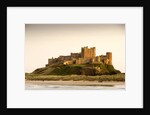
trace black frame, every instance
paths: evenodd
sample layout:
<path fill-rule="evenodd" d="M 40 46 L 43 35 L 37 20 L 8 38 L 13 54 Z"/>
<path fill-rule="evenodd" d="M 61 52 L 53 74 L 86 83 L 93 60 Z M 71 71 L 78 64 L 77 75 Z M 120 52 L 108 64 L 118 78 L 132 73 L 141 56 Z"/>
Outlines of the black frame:
<path fill-rule="evenodd" d="M 143 89 L 144 92 L 143 97 L 143 109 L 136 109 L 138 108 L 129 109 L 128 108 L 128 112 L 132 112 L 131 110 L 138 113 L 141 112 L 145 112 L 149 110 L 150 101 L 149 96 L 150 98 L 149 92 L 150 90 L 147 88 L 150 88 L 148 81 L 150 81 L 150 79 L 148 75 L 148 71 L 146 71 L 146 64 L 148 65 L 145 60 L 148 59 L 148 54 L 146 57 L 146 49 L 150 49 L 148 45 L 146 47 L 146 43 L 148 43 L 148 38 L 150 38 L 150 34 L 149 34 L 148 30 L 150 30 L 150 26 L 149 19 L 150 21 L 149 14 L 150 8 L 141 0 L 134 0 L 130 1 L 124 0 L 125 1 L 119 0 L 103 0 L 98 2 L 91 0 L 93 1 L 84 1 L 86 2 L 79 1 L 81 2 L 75 1 L 65 1 L 65 0 L 60 2 L 54 1 L 48 1 L 44 0 L 40 1 L 32 0 L 23 0 L 25 1 L 19 0 L 4 0 L 6 1 L 2 1 L 0 5 L 0 24 L 1 32 L 0 37 L 2 41 L 1 50 L 2 48 L 3 55 L 1 55 L 3 61 L 2 69 L 3 75 L 0 76 L 1 80 L 0 81 L 0 86 L 2 93 L 0 94 L 1 96 L 0 105 L 1 109 L 6 112 L 6 110 L 12 110 L 7 108 L 7 7 L 51 7 L 57 7 L 55 6 L 62 7 L 81 7 L 79 6 L 86 7 L 107 7 L 143 7 L 144 12 L 143 13 L 144 19 L 143 24 L 144 28 L 143 33 L 143 43 L 144 41 L 143 48 L 143 59 L 144 57 L 143 64 L 143 74 L 144 78 Z M 108 111 L 106 110 L 107 108 L 103 109 L 99 109 L 102 113 L 105 112 L 107 113 Z M 111 109 L 119 110 L 123 110 L 123 109 L 122 109 L 112 108 L 108 110 L 115 111 Z M 88 110 L 93 108 L 81 108 L 83 109 L 87 109 Z M 40 109 L 32 108 L 36 110 L 42 110 Z M 64 109 L 68 109 L 66 108 L 61 108 Z M 78 108 L 73 108 L 76 109 L 80 109 Z M 125 111 L 127 108 L 124 108 Z M 146 61 L 149 62 L 149 60 Z M 16 109 L 18 108 L 13 108 Z M 28 108 L 23 108 L 26 109 Z M 57 109 L 59 108 L 54 108 Z"/>

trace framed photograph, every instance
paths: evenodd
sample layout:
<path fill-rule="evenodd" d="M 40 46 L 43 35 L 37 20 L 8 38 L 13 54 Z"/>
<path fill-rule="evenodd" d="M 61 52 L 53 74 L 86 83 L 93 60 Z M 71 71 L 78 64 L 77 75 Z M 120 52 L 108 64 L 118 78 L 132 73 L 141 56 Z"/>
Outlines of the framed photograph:
<path fill-rule="evenodd" d="M 95 108 L 99 109 L 108 108 L 106 109 L 115 108 L 130 108 L 143 109 L 143 76 L 143 10 L 143 6 L 131 7 L 107 7 L 79 6 L 69 7 L 65 6 L 61 7 L 60 6 L 34 7 L 16 7 L 6 6 L 7 20 L 7 79 L 5 79 L 7 83 L 7 108 L 84 108 Z"/>
<path fill-rule="evenodd" d="M 51 90 L 51 89 L 56 90 L 60 89 L 63 90 L 74 90 L 74 89 L 78 90 L 82 89 L 86 90 L 91 89 L 89 90 L 108 89 L 125 89 L 125 24 L 99 24 L 93 23 L 95 24 L 89 23 L 90 24 L 82 23 L 75 23 L 69 24 L 71 23 L 57 24 L 54 23 L 50 24 L 25 24 L 25 89 L 29 90 L 31 89 L 40 90 L 44 89 Z M 95 46 L 93 47 L 87 47 L 89 46 Z M 51 57 L 48 59 L 46 58 Z"/>
<path fill-rule="evenodd" d="M 132 57 L 132 53 L 140 56 L 136 56 L 137 60 L 142 60 L 142 52 L 139 46 L 142 41 L 142 8 L 125 8 L 89 7 L 69 7 L 23 8 L 7 8 L 8 24 L 8 44 L 8 54 L 13 51 L 18 52 L 19 55 L 8 56 L 8 91 L 13 91 L 9 87 L 23 93 L 19 94 L 15 93 L 8 95 L 8 98 L 22 96 L 18 102 L 19 103 L 29 103 L 21 98 L 27 97 L 30 102 L 29 106 L 43 107 L 46 102 L 42 100 L 39 105 L 31 100 L 38 100 L 39 96 L 46 100 L 49 99 L 49 107 L 54 107 L 58 106 L 62 107 L 74 107 L 78 104 L 78 107 L 97 107 L 95 106 L 105 107 L 104 105 L 111 107 L 114 107 L 118 105 L 118 107 L 124 107 L 128 103 L 128 99 L 133 98 L 133 94 L 139 95 L 132 99 L 133 103 L 128 105 L 128 107 L 137 106 L 142 107 L 142 91 L 142 83 L 143 79 L 142 74 L 142 62 L 139 62 L 136 70 L 138 70 L 137 75 L 129 75 L 134 73 L 131 68 L 138 62 L 136 62 L 126 56 Z M 79 103 L 71 98 L 80 98 L 84 103 Z M 59 99 L 58 105 L 54 101 L 55 106 L 52 101 L 54 97 Z M 14 98 L 7 102 L 9 108 L 10 103 L 14 103 L 15 99 Z M 118 100 L 121 100 L 114 103 L 115 99 L 111 101 L 112 96 Z M 14 66 L 19 67 L 16 71 L 9 68 L 13 68 Z M 102 99 L 93 98 L 98 94 Z M 89 102 L 86 101 L 89 97 L 94 99 Z M 113 64 L 119 69 L 121 70 L 113 69 Z M 73 89 L 84 89 L 83 91 L 71 90 Z M 11 77 L 13 73 L 16 74 L 16 78 Z M 109 100 L 108 103 L 104 101 L 104 97 Z M 135 40 L 134 48 L 130 48 Z M 124 88 L 124 90 L 111 90 L 116 89 Z M 17 58 L 18 64 L 14 61 L 12 61 Z M 99 89 L 100 90 L 87 90 L 85 89 Z M 13 45 L 17 40 L 18 45 Z M 60 91 L 55 91 L 58 89 L 64 89 Z M 10 22 L 15 20 L 16 20 L 16 23 Z M 138 53 L 134 50 L 138 48 Z M 25 72 L 30 75 L 25 76 Z M 135 81 L 133 86 L 131 81 Z M 135 88 L 139 88 L 136 93 Z M 34 89 L 39 89 L 35 93 Z M 107 88 L 112 89 L 104 91 Z M 32 90 L 28 91 L 25 89 L 32 89 Z M 134 32 L 130 30 L 134 28 Z M 95 55 L 98 51 L 99 55 Z M 44 89 L 44 93 L 40 90 Z M 138 19 L 136 22 L 134 18 Z M 120 75 L 121 72 L 124 76 Z M 50 58 L 48 62 L 48 58 Z M 69 89 L 69 91 L 65 90 Z"/>

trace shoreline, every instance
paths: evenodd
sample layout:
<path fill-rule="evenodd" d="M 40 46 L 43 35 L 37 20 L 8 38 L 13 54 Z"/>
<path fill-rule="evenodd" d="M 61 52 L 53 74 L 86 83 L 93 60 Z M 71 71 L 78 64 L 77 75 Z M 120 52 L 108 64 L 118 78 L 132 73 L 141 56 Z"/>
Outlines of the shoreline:
<path fill-rule="evenodd" d="M 55 81 L 48 81 L 44 80 L 46 81 L 38 80 L 25 80 L 25 85 L 57 85 L 72 86 L 107 86 L 112 87 L 116 85 L 124 85 L 125 87 L 125 82 L 115 81 L 105 81 L 101 82 L 95 81 L 71 81 L 73 80 L 67 81 L 61 81 L 63 80 Z"/>

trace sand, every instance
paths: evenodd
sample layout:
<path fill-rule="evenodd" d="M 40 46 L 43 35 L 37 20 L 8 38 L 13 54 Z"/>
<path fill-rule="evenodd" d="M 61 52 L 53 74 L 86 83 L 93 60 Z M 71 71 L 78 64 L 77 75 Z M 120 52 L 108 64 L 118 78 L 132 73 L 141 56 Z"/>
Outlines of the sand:
<path fill-rule="evenodd" d="M 25 83 L 27 85 L 31 85 L 29 84 L 36 85 L 62 85 L 77 86 L 108 86 L 121 85 L 125 85 L 125 82 L 118 82 L 114 81 L 116 82 L 111 81 L 109 82 L 105 82 L 91 81 L 36 81 L 26 80 Z"/>

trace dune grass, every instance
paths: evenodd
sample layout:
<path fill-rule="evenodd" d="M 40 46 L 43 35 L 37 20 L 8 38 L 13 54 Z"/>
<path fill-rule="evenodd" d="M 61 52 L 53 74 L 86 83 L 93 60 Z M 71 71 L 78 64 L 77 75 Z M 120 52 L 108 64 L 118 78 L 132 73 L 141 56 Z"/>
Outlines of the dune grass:
<path fill-rule="evenodd" d="M 45 81 L 43 80 L 50 81 L 60 81 L 58 80 L 67 81 L 71 80 L 76 81 L 97 81 L 101 82 L 106 81 L 120 81 L 124 82 L 125 80 L 125 74 L 121 73 L 120 74 L 108 75 L 103 75 L 93 76 L 77 75 L 67 75 L 63 76 L 55 75 L 47 75 L 31 74 L 26 74 L 25 77 L 26 80 L 38 80 Z"/>

